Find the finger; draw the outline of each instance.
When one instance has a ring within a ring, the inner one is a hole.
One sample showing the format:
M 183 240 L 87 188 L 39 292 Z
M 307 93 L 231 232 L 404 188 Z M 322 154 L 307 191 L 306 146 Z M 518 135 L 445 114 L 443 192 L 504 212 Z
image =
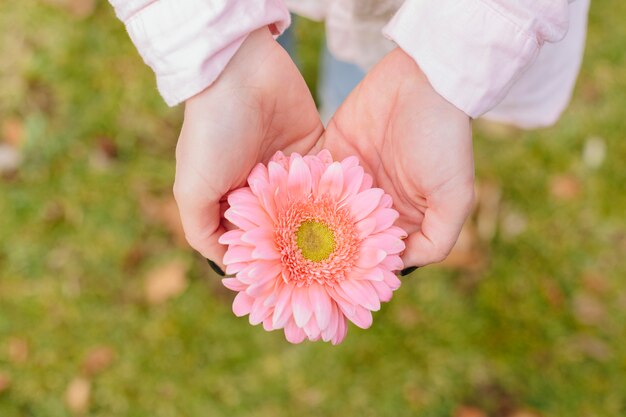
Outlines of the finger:
M 428 200 L 429 207 L 425 211 L 423 220 L 419 231 L 412 234 L 405 240 L 406 248 L 402 256 L 405 266 L 409 267 L 416 266 L 422 266 L 443 261 L 449 254 L 457 240 L 463 225 L 472 210 L 474 198 L 473 186 L 466 186 L 461 189 L 455 188 L 444 191 Z
M 225 230 L 221 222 L 221 216 L 222 210 L 220 200 L 223 196 L 214 192 L 202 181 L 198 175 L 190 175 L 184 168 L 177 171 L 174 187 L 174 194 L 179 210 L 182 224 L 188 243 L 205 257 L 224 269 L 223 257 L 227 248 L 217 242 L 219 238 Z

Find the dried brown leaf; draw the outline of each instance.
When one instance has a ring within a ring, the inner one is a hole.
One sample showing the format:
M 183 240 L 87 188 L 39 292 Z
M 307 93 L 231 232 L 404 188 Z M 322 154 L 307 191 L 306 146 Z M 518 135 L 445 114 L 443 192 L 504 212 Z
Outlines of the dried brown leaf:
M 23 141 L 24 134 L 24 130 L 23 121 L 17 118 L 9 118 L 4 120 L 2 124 L 2 138 L 4 142 L 16 148 L 20 147 Z
M 186 266 L 184 262 L 180 260 L 173 260 L 169 262 L 158 266 L 150 271 L 147 275 L 144 282 L 144 289 L 146 300 L 151 304 L 159 304 L 179 295 L 186 290 L 188 284 L 186 276 Z
M 579 179 L 575 176 L 571 174 L 562 174 L 553 177 L 550 182 L 550 192 L 552 196 L 559 200 L 573 200 L 580 196 L 582 190 L 582 186 Z
M 75 377 L 69 384 L 65 393 L 65 402 L 67 407 L 71 412 L 79 414 L 86 412 L 89 406 L 91 391 L 91 382 L 89 379 L 82 377 Z
M 468 406 L 460 406 L 462 407 L 458 407 L 454 414 L 454 417 L 488 417 L 486 413 L 480 409 L 476 407 Z
M 606 310 L 603 304 L 595 297 L 589 294 L 581 292 L 575 295 L 573 301 L 573 312 L 578 321 L 584 324 L 595 325 L 603 323 L 606 317 Z
M 469 270 L 474 270 L 478 269 L 484 265 L 486 256 L 479 244 L 475 226 L 473 225 L 471 221 L 467 221 L 464 226 L 454 247 L 451 252 L 445 260 L 439 264 L 444 267 L 456 269 Z
M 516 410 L 507 416 L 509 417 L 541 417 L 541 415 L 534 411 L 521 409 L 522 410 Z
M 10 388 L 11 382 L 10 377 L 6 374 L 2 372 L 0 372 L 0 394 L 1 394 L 6 391 Z
M 115 352 L 110 346 L 98 346 L 90 350 L 85 357 L 82 363 L 81 368 L 85 375 L 92 377 L 100 373 L 109 367 L 113 362 L 115 358 Z
M 27 339 L 20 337 L 17 336 L 9 338 L 7 346 L 7 351 L 10 361 L 17 364 L 24 363 L 28 360 L 29 354 L 29 345 Z
M 493 239 L 496 233 L 500 209 L 501 195 L 502 195 L 500 185 L 490 182 L 482 182 L 477 189 L 477 196 L 478 208 L 476 218 L 476 225 L 477 233 L 482 241 L 489 242 Z

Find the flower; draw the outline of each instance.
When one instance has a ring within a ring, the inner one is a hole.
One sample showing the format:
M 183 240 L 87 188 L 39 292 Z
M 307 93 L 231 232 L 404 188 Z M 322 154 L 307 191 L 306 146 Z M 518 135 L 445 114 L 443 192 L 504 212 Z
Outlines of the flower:
M 404 250 L 405 231 L 393 224 L 400 214 L 392 207 L 392 198 L 379 188 L 372 188 L 373 178 L 363 170 L 355 156 L 336 163 L 326 149 L 318 154 L 304 156 L 294 153 L 289 158 L 279 151 L 267 165 L 258 164 L 248 176 L 248 186 L 231 192 L 228 197 L 229 208 L 223 215 L 237 227 L 223 234 L 219 242 L 229 247 L 223 259 L 227 273 L 237 275 L 223 280 L 225 287 L 238 292 L 233 303 L 233 312 L 238 316 L 249 314 L 249 323 L 256 325 L 262 323 L 265 330 L 283 329 L 288 342 L 299 343 L 305 339 L 329 341 L 338 345 L 347 333 L 347 320 L 364 329 L 372 324 L 372 311 L 380 310 L 380 302 L 388 302 L 401 282 L 393 272 L 404 268 L 399 254 Z

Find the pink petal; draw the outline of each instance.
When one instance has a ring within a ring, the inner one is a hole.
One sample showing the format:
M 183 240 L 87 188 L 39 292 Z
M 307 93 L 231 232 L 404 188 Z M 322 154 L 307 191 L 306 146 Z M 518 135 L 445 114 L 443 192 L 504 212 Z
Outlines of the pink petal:
M 351 299 L 345 292 L 340 285 L 335 285 L 334 287 L 330 287 L 326 288 L 327 293 L 332 297 L 341 311 L 352 314 L 354 313 L 355 304 L 351 300 Z
M 399 255 L 389 255 L 380 263 L 380 267 L 382 267 L 387 270 L 392 271 L 399 271 L 403 269 L 404 269 L 404 264 Z
M 263 302 L 265 299 L 270 294 L 274 287 L 274 278 L 270 277 L 263 280 L 250 285 L 245 291 L 249 296 L 262 299 Z
M 346 318 L 342 313 L 339 317 L 338 325 L 337 326 L 337 330 L 334 336 L 331 341 L 332 345 L 337 345 L 341 343 L 344 339 L 347 333 L 347 327 Z
M 363 269 L 357 267 L 351 272 L 350 276 L 355 278 L 359 280 L 380 281 L 384 281 L 384 276 L 382 270 L 379 268 L 375 268 L 363 270 Z
M 331 308 L 329 314 L 329 319 L 328 324 L 322 331 L 322 340 L 326 342 L 331 340 L 335 335 L 340 318 L 340 314 L 343 320 L 343 314 L 339 312 L 338 308 L 334 302 L 330 303 Z
M 265 281 L 269 279 L 279 280 L 281 279 L 282 265 L 280 262 L 274 261 L 257 261 L 252 263 L 250 267 L 247 271 L 247 275 L 252 278 L 252 282 Z
M 363 246 L 375 247 L 384 250 L 388 254 L 396 254 L 400 253 L 405 250 L 405 245 L 403 241 L 396 237 L 385 233 L 378 233 L 380 234 L 371 235 L 362 242 Z
M 359 267 L 365 269 L 372 268 L 376 266 L 383 260 L 387 257 L 387 253 L 383 250 L 375 247 L 361 246 L 356 264 Z
M 395 291 L 396 290 L 400 287 L 401 283 L 400 279 L 393 273 L 389 271 L 383 271 L 384 277 L 385 277 L 384 281 L 391 289 Z
M 241 204 L 249 204 L 253 205 L 257 204 L 258 200 L 256 196 L 252 192 L 250 188 L 244 187 L 245 188 L 240 188 L 230 192 L 227 197 L 229 205 L 234 206 Z
M 373 211 L 370 217 L 376 219 L 376 226 L 373 233 L 377 233 L 384 230 L 390 228 L 399 217 L 399 214 L 396 210 L 389 208 L 380 207 Z
M 273 240 L 269 241 L 259 241 L 256 246 L 252 252 L 252 257 L 257 260 L 278 260 L 281 256 Z
M 298 327 L 295 323 L 293 319 L 287 322 L 284 329 L 285 336 L 287 340 L 291 343 L 296 344 L 300 343 L 305 340 L 306 336 L 304 330 Z
M 235 229 L 226 232 L 222 234 L 218 240 L 219 243 L 225 245 L 240 244 L 242 243 L 241 239 L 245 232 L 239 229 Z
M 294 287 L 288 284 L 284 284 L 278 295 L 276 304 L 274 308 L 273 319 L 272 324 L 275 329 L 283 328 L 289 319 L 292 315 L 291 300 L 291 294 Z
M 361 186 L 363 180 L 364 172 L 363 168 L 359 166 L 355 166 L 346 170 L 344 173 L 344 189 L 342 195 L 341 200 L 348 198 L 357 194 Z
M 365 307 L 370 310 L 376 311 L 380 309 L 380 301 L 377 296 L 376 292 L 369 281 L 365 280 L 361 281 L 353 281 L 348 279 L 341 282 L 340 286 L 355 304 Z
M 231 207 L 225 211 L 224 216 L 228 220 L 241 229 L 246 230 L 250 230 L 254 228 L 258 227 L 258 225 L 246 217 L 241 215 L 240 212 Z
M 236 296 L 233 302 L 232 309 L 233 313 L 238 317 L 244 316 L 250 312 L 254 299 L 243 292 L 239 292 Z
M 363 180 L 359 191 L 361 192 L 366 190 L 372 188 L 373 182 L 373 180 L 372 176 L 366 173 L 363 176 Z
M 316 320 L 309 320 L 308 322 L 303 328 L 309 340 L 314 341 L 318 340 L 321 336 L 321 331 L 318 326 Z
M 287 156 L 286 157 L 282 151 L 277 151 L 277 153 L 272 157 L 270 162 L 272 162 L 276 163 L 286 169 L 288 168 L 289 164 L 289 159 Z
M 349 200 L 349 209 L 352 216 L 355 221 L 360 221 L 369 215 L 373 210 L 377 208 L 384 191 L 378 188 L 372 188 L 361 192 Z
M 309 300 L 308 289 L 303 287 L 295 287 L 292 292 L 292 309 L 295 322 L 297 326 L 303 328 L 309 321 L 311 317 L 312 313 L 311 305 Z
M 323 163 L 327 164 L 331 164 L 333 161 L 333 159 L 331 153 L 326 149 L 322 149 L 317 155 L 317 156 Z
M 341 165 L 344 170 L 348 170 L 350 168 L 355 167 L 359 165 L 359 161 L 357 157 L 355 156 L 350 156 L 341 161 Z
M 282 191 L 286 191 L 287 181 L 288 174 L 286 169 L 282 166 L 276 162 L 271 161 L 268 165 L 268 170 L 270 185 L 274 187 L 274 189 L 279 189 Z
M 327 194 L 331 196 L 336 198 L 340 198 L 343 187 L 343 171 L 340 163 L 334 162 L 326 169 L 321 178 L 318 189 L 318 194 L 321 195 Z
M 359 239 L 364 239 L 372 233 L 376 227 L 376 220 L 370 217 L 369 217 L 360 221 L 355 225 L 357 230 Z
M 403 229 L 397 226 L 392 226 L 383 232 L 393 235 L 400 239 L 404 239 L 408 237 L 408 236 L 407 232 Z
M 250 264 L 247 262 L 236 262 L 238 263 L 234 263 L 228 264 L 226 266 L 226 271 L 225 271 L 227 275 L 232 275 L 237 274 L 242 270 L 248 266 Z
M 274 329 L 272 325 L 272 318 L 273 317 L 269 316 L 267 318 L 263 320 L 263 326 L 264 330 L 269 331 L 275 330 Z
M 371 311 L 367 309 L 357 305 L 354 315 L 348 317 L 355 325 L 363 329 L 367 329 L 372 325 L 373 319 Z
M 296 157 L 292 161 L 288 175 L 288 181 L 287 186 L 289 195 L 294 199 L 299 199 L 307 197 L 311 192 L 311 183 L 312 185 L 311 175 L 308 167 L 301 157 Z
M 275 188 L 268 183 L 264 183 L 258 180 L 252 180 L 250 183 L 250 187 L 251 189 L 258 199 L 260 203 L 270 218 L 275 222 L 277 221 L 277 214 L 276 203 L 274 199 L 274 192 Z
M 248 182 L 256 181 L 260 181 L 262 183 L 269 184 L 269 176 L 267 167 L 263 163 L 258 163 L 252 170 L 248 177 Z
M 273 226 L 273 222 L 266 212 L 261 206 L 257 199 L 254 204 L 246 203 L 241 203 L 233 205 L 229 208 L 225 214 L 225 217 L 235 223 L 235 222 L 228 217 L 228 215 L 232 216 L 235 214 L 259 226 L 264 226 L 270 228 Z M 245 230 L 250 230 L 250 228 L 246 228 Z
M 380 202 L 380 206 L 386 208 L 391 208 L 393 204 L 393 202 L 392 197 L 388 194 L 384 194 Z
M 257 325 L 263 322 L 266 318 L 270 316 L 272 312 L 271 308 L 267 307 L 263 305 L 262 299 L 255 299 L 250 312 L 249 321 L 250 325 Z
M 236 278 L 225 278 L 223 279 L 222 280 L 222 284 L 227 288 L 233 291 L 238 291 L 236 292 L 245 291 L 247 287 L 247 285 L 243 283 Z
M 258 227 L 243 233 L 240 237 L 241 241 L 249 244 L 256 245 L 260 241 L 274 241 L 274 231 L 267 227 Z
M 252 260 L 252 254 L 253 248 L 248 246 L 231 245 L 228 249 L 224 257 L 223 261 L 226 265 L 234 263 L 247 262 Z
M 330 297 L 322 286 L 316 283 L 314 283 L 308 287 L 310 302 L 319 328 L 323 330 L 329 325 L 330 318 L 332 311 L 332 303 Z
M 372 285 L 376 291 L 381 302 L 389 302 L 392 297 L 392 291 L 390 287 L 384 282 L 372 281 Z

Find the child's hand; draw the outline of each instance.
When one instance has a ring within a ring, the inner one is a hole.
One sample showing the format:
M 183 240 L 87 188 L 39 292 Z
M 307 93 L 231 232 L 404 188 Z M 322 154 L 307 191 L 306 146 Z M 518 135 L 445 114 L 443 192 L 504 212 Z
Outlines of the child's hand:
M 336 160 L 352 154 L 360 156 L 363 165 L 374 177 L 376 184 L 393 196 L 395 208 L 402 214 L 397 224 L 410 233 L 403 259 L 406 266 L 419 266 L 443 260 L 454 245 L 473 203 L 473 163 L 470 120 L 467 116 L 435 92 L 415 62 L 400 49 L 395 49 L 372 69 L 346 100 L 331 121 L 319 145 L 329 149 Z
M 300 73 L 288 55 L 273 39 L 267 28 L 252 32 L 216 82 L 201 93 L 187 100 L 184 121 L 176 151 L 177 160 L 174 192 L 180 211 L 183 225 L 188 242 L 204 256 L 221 266 L 225 248 L 217 242 L 224 230 L 221 221 L 221 201 L 227 192 L 244 185 L 248 175 L 257 162 L 268 160 L 278 150 L 306 154 L 322 135 L 323 127 L 311 95 Z

